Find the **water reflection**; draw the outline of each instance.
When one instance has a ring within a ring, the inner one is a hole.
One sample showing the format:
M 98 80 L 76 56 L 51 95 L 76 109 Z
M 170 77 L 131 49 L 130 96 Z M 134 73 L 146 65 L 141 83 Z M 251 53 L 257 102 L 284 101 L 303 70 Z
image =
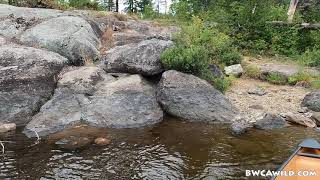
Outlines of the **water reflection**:
M 245 179 L 244 169 L 275 169 L 290 153 L 292 149 L 303 139 L 309 137 L 320 138 L 319 133 L 307 128 L 294 127 L 273 131 L 251 131 L 246 136 L 236 137 L 230 136 L 226 127 L 192 123 L 186 123 L 172 119 L 169 119 L 155 127 L 137 129 L 115 130 L 98 130 L 105 135 L 107 131 L 112 140 L 111 144 L 105 147 L 101 147 L 93 145 L 81 151 L 69 152 L 60 150 L 52 144 L 42 143 L 32 147 L 33 141 L 27 139 L 21 134 L 6 134 L 0 138 L 5 142 L 6 150 L 5 155 L 1 157 L 0 168 L 0 179 L 17 179 L 156 179 Z

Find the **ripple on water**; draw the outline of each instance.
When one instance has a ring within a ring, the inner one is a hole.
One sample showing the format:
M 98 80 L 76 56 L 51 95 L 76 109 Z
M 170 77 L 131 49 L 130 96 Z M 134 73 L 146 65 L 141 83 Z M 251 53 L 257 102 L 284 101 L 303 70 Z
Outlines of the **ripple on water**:
M 2 136 L 1 140 L 5 142 L 6 150 L 5 154 L 0 157 L 0 179 L 109 179 L 181 179 L 245 179 L 244 169 L 275 169 L 283 160 L 287 158 L 295 146 L 302 140 L 308 137 L 319 138 L 319 133 L 307 128 L 293 127 L 272 131 L 263 131 L 253 130 L 241 137 L 234 137 L 230 135 L 227 128 L 222 126 L 187 123 L 170 119 L 154 127 L 135 129 L 115 130 L 107 129 L 99 131 L 105 134 L 109 134 L 112 141 L 110 145 L 103 147 L 93 145 L 80 151 L 62 151 L 55 146 L 44 142 L 33 146 L 34 141 L 28 139 L 19 133 L 13 133 Z

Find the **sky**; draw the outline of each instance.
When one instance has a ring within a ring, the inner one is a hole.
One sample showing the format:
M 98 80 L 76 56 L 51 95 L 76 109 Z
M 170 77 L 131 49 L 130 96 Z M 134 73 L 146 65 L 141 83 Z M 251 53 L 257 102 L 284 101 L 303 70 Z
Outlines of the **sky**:
M 165 4 L 164 3 L 160 3 L 160 13 L 163 13 L 168 12 L 172 1 L 170 0 L 166 0 L 167 2 L 167 8 L 165 8 Z M 124 4 L 125 0 L 119 0 L 119 10 L 120 12 L 124 12 L 125 7 Z M 156 9 L 159 0 L 154 0 L 153 1 L 153 2 L 155 6 Z M 164 0 L 160 0 L 162 2 L 164 2 Z

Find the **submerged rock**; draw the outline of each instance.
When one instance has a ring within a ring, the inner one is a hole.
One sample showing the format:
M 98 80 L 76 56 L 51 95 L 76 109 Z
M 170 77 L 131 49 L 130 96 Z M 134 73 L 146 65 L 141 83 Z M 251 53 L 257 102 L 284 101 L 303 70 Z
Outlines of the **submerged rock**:
M 232 134 L 235 135 L 241 135 L 247 132 L 248 130 L 249 129 L 253 127 L 252 123 L 247 122 L 243 120 L 241 121 L 237 121 L 231 124 L 230 129 Z
M 107 139 L 109 138 L 100 137 L 98 138 L 97 138 L 94 140 L 95 144 L 99 145 L 100 146 L 104 146 L 110 144 L 111 140 Z
M 317 126 L 316 125 L 315 122 L 311 119 L 306 117 L 299 114 L 287 113 L 285 116 L 287 121 L 304 126 L 313 128 Z
M 238 64 L 234 65 L 228 66 L 224 68 L 225 72 L 225 74 L 231 76 L 231 75 L 234 76 L 239 77 L 241 76 L 243 72 L 243 68 L 242 68 L 241 64 Z
M 0 133 L 3 133 L 15 130 L 16 128 L 16 124 L 14 123 L 11 123 L 7 124 L 0 124 Z
M 55 143 L 59 148 L 67 150 L 74 150 L 84 148 L 92 143 L 92 140 L 87 137 L 83 137 L 72 136 L 68 137 L 61 139 Z
M 255 122 L 254 125 L 255 128 L 260 129 L 266 130 L 273 129 L 282 128 L 288 126 L 287 122 L 279 115 L 272 114 L 268 113 L 266 113 L 263 117 Z
M 71 63 L 77 65 L 82 64 L 87 60 L 93 61 L 99 58 L 99 53 L 98 49 L 100 46 L 100 41 L 91 27 L 89 23 L 85 20 L 79 17 L 66 16 L 64 17 L 59 17 L 47 20 L 27 30 L 21 35 L 20 40 L 23 43 L 30 46 L 35 46 L 45 48 L 49 50 L 60 54 L 68 58 Z
M 190 121 L 215 122 L 231 122 L 239 112 L 236 109 L 222 93 L 217 90 L 206 81 L 192 75 L 182 73 L 174 70 L 170 70 L 163 73 L 162 78 L 158 86 L 157 97 L 159 102 L 167 113 L 174 116 Z
M 67 59 L 55 53 L 30 47 L 19 46 L 10 44 L 12 45 L 6 45 L 0 46 L 0 112 L 1 122 L 13 122 L 19 125 L 23 125 L 30 121 L 32 117 L 49 98 L 54 90 L 56 81 L 55 78 L 60 71 L 67 63 Z
M 170 47 L 173 43 L 172 41 L 167 41 L 155 39 L 146 40 L 136 44 L 135 43 L 122 46 L 116 47 L 108 51 L 106 56 L 103 59 L 103 67 L 106 72 L 134 73 L 140 74 L 148 76 L 156 75 L 164 71 L 163 67 L 160 60 L 160 55 L 166 48 Z
M 302 106 L 306 107 L 311 110 L 313 111 L 320 112 L 320 90 L 316 90 L 312 92 L 311 92 L 304 97 L 302 104 Z

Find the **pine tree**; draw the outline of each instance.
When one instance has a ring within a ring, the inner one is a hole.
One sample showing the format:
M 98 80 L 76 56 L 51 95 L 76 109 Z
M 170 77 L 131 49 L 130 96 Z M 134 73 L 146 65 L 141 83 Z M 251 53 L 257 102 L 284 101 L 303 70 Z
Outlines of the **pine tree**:
M 114 1 L 112 0 L 104 0 L 106 10 L 109 11 L 113 11 L 113 10 L 115 6 Z

